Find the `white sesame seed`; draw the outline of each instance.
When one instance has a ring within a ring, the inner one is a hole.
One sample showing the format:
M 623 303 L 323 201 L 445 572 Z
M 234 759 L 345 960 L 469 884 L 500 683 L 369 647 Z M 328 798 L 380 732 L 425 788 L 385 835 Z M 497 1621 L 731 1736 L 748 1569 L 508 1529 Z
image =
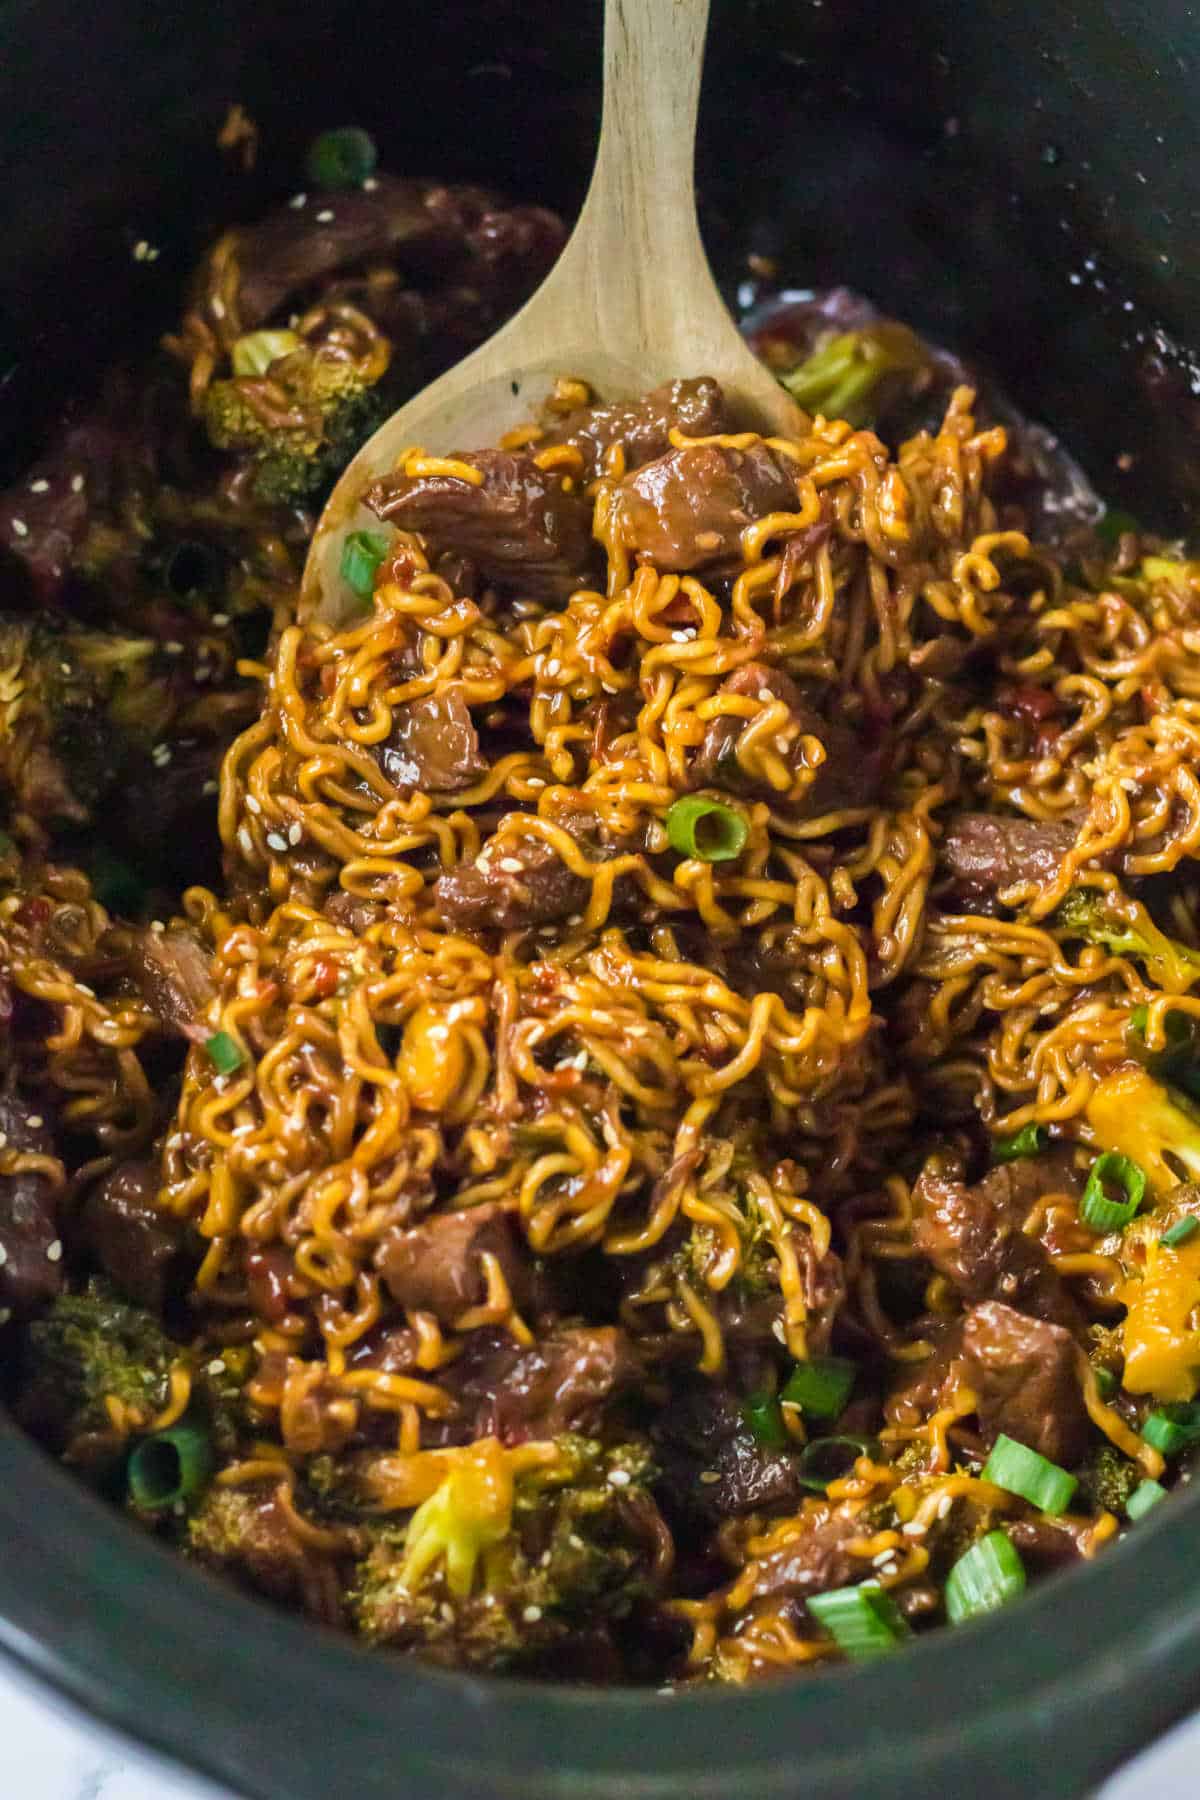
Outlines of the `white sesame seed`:
M 219 1376 L 226 1372 L 226 1365 L 223 1358 L 216 1358 L 207 1365 L 207 1371 L 210 1375 Z
M 253 855 L 254 848 L 253 839 L 247 826 L 243 823 L 237 833 L 237 842 L 244 856 L 248 858 Z
M 278 832 L 272 832 L 267 835 L 266 842 L 271 849 L 277 852 L 285 852 L 288 847 L 287 839 Z
M 925 1535 L 927 1527 L 916 1520 L 912 1520 L 901 1527 L 902 1533 L 905 1535 L 916 1538 Z
M 206 796 L 210 796 L 214 795 L 218 792 L 219 786 L 218 782 L 212 778 L 204 782 L 202 786 L 202 794 Z
M 184 648 L 184 644 L 177 640 L 170 640 L 165 643 L 164 647 L 167 654 L 174 656 L 182 655 Z
M 617 1468 L 610 1471 L 608 1477 L 608 1484 L 620 1488 L 629 1486 L 632 1478 L 627 1470 Z
M 13 530 L 17 537 L 23 538 L 29 535 L 29 529 L 26 523 L 21 519 L 17 518 L 13 518 L 11 522 Z
M 299 845 L 303 837 L 303 826 L 297 821 L 290 826 L 287 834 L 289 843 L 293 846 Z
M 712 1485 L 718 1483 L 721 1479 L 719 1471 L 710 1469 L 699 1472 L 699 1479 L 700 1483 L 706 1485 Z
M 158 259 L 160 254 L 159 248 L 154 246 L 149 246 L 147 252 L 146 260 L 152 262 Z
M 41 494 L 48 491 L 50 485 L 48 480 L 43 478 L 31 482 L 28 489 L 32 493 Z
M 877 1567 L 881 1567 L 891 1561 L 893 1553 L 889 1548 L 879 1553 L 872 1558 L 872 1566 Z
M 149 247 L 148 243 L 144 239 L 139 241 L 134 245 L 132 253 L 134 260 L 142 261 L 145 260 Z
M 952 1509 L 953 1501 L 953 1497 L 949 1495 L 944 1495 L 941 1499 L 937 1511 L 937 1515 L 938 1519 L 945 1519 L 949 1514 Z
M 542 1609 L 536 1605 L 530 1605 L 524 1608 L 522 1615 L 523 1620 L 528 1623 L 537 1623 L 542 1617 Z
M 150 928 L 151 932 L 158 934 L 165 932 L 165 923 L 161 920 L 156 919 L 151 921 Z
M 784 1326 L 782 1319 L 776 1319 L 771 1326 L 772 1334 L 780 1344 L 786 1344 L 786 1338 Z
M 379 182 L 375 177 L 371 176 L 366 178 L 362 183 L 362 187 L 365 191 L 374 192 L 379 188 Z
M 12 1310 L 7 1307 L 0 1307 L 0 1326 L 6 1325 L 12 1319 Z
M 255 815 L 261 814 L 262 809 L 261 804 L 257 798 L 252 794 L 246 796 L 245 803 L 248 811 Z
M 95 998 L 94 990 L 90 986 L 77 981 L 76 986 L 77 991 L 89 998 Z
M 316 214 L 317 222 L 324 223 L 330 223 L 334 221 L 335 215 L 331 209 L 324 209 Z
M 0 1149 L 4 1148 L 8 1142 L 8 1137 L 6 1132 L 0 1130 Z
M 440 1615 L 443 1621 L 449 1624 L 454 1622 L 454 1613 L 453 1608 L 449 1602 L 444 1602 L 440 1609 Z
M 55 1238 L 46 1249 L 46 1257 L 49 1262 L 54 1263 L 61 1261 L 63 1254 L 63 1246 L 61 1240 Z
M 498 866 L 501 870 L 519 875 L 522 871 L 523 866 L 518 859 L 511 857 L 500 858 Z
M 33 1114 L 28 1117 L 27 1122 L 28 1126 L 32 1129 L 40 1129 L 44 1124 L 43 1116 L 39 1114 Z
M 65 661 L 60 663 L 60 671 L 66 675 L 71 675 L 71 667 L 70 663 Z
M 72 478 L 70 483 L 71 491 L 77 493 L 82 492 L 85 485 L 85 479 L 83 473 L 76 473 Z
M 8 1260 L 7 1251 L 2 1243 L 0 1243 L 0 1267 L 3 1267 Z
M 212 622 L 214 626 L 222 627 L 227 626 L 230 622 L 230 617 L 227 613 L 219 612 L 212 615 Z
M 583 1540 L 576 1533 L 571 1533 L 568 1538 L 568 1543 L 570 1547 L 578 1550 L 584 1548 Z
M 225 318 L 227 309 L 219 296 L 214 296 L 211 301 L 211 310 L 214 317 L 220 320 Z
M 307 199 L 307 194 L 302 192 L 293 196 L 289 201 L 289 205 L 292 209 L 297 210 L 301 209 L 306 205 Z

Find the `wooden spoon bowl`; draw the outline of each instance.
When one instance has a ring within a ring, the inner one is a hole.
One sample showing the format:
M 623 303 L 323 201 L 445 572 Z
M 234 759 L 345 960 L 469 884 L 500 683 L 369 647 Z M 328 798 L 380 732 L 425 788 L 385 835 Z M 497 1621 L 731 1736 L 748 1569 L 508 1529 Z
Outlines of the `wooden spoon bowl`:
M 606 0 L 602 126 L 593 176 L 579 220 L 555 267 L 528 303 L 493 337 L 392 415 L 357 453 L 334 488 L 312 539 L 302 585 L 302 608 L 337 616 L 345 590 L 339 567 L 346 534 L 377 522 L 358 499 L 372 479 L 393 469 L 401 452 L 413 446 L 441 455 L 495 444 L 504 432 L 533 418 L 560 376 L 579 377 L 605 400 L 629 399 L 675 376 L 710 374 L 722 384 L 731 418 L 738 424 L 788 436 L 802 431 L 806 418 L 746 345 L 716 286 L 699 236 L 693 176 L 696 118 L 710 0 Z

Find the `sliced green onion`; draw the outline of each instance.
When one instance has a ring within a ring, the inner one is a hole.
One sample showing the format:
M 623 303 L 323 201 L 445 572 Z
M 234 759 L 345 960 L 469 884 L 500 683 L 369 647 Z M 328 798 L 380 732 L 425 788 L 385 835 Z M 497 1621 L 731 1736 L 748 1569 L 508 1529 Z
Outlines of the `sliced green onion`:
M 1096 527 L 1097 536 L 1107 545 L 1114 546 L 1121 535 L 1127 532 L 1140 532 L 1141 526 L 1135 517 L 1127 511 L 1119 508 L 1108 508 Z
M 1200 1220 L 1192 1214 L 1179 1219 L 1164 1232 L 1159 1240 L 1162 1245 L 1172 1249 L 1178 1248 L 1189 1242 L 1200 1230 Z
M 195 1426 L 183 1422 L 141 1440 L 128 1459 L 126 1475 L 129 1497 L 135 1507 L 146 1512 L 161 1512 L 195 1498 L 207 1484 L 214 1466 L 212 1447 L 207 1433 Z
M 222 1029 L 206 1039 L 205 1048 L 217 1072 L 222 1075 L 231 1074 L 241 1066 L 244 1060 L 243 1052 L 234 1038 Z
M 1103 1365 L 1096 1365 L 1093 1370 L 1097 1391 L 1101 1399 L 1107 1402 L 1116 1394 L 1119 1384 L 1116 1374 L 1110 1369 Z
M 951 1621 L 956 1623 L 999 1608 L 1018 1595 L 1026 1585 L 1025 1569 L 1019 1554 L 1003 1530 L 993 1530 L 974 1545 L 954 1564 L 946 1580 L 944 1593 L 947 1613 Z
M 824 1493 L 830 1482 L 840 1479 L 851 1471 L 857 1458 L 875 1447 L 875 1440 L 865 1436 L 849 1435 L 837 1435 L 814 1439 L 805 1446 L 796 1461 L 796 1475 L 800 1485 L 813 1492 Z
M 890 1651 L 911 1633 L 893 1598 L 874 1581 L 809 1597 L 808 1610 L 831 1635 L 843 1653 L 853 1660 L 864 1660 Z
M 261 376 L 267 373 L 273 363 L 303 347 L 303 340 L 295 331 L 284 329 L 263 329 L 242 335 L 234 344 L 230 355 L 235 376 Z
M 751 1394 L 742 1405 L 742 1417 L 758 1444 L 768 1448 L 783 1448 L 791 1441 L 783 1420 L 778 1398 L 775 1394 L 763 1390 Z
M 344 541 L 340 564 L 340 575 L 360 599 L 369 600 L 373 592 L 377 570 L 387 554 L 388 540 L 380 534 L 363 530 L 350 533 Z
M 1019 1496 L 1046 1514 L 1057 1516 L 1065 1511 L 1078 1485 L 1077 1478 L 1022 1443 L 1000 1433 L 982 1471 L 982 1479 Z
M 378 159 L 376 146 L 370 134 L 358 127 L 344 127 L 323 132 L 312 142 L 307 153 L 305 167 L 310 179 L 322 188 L 347 188 L 360 185 L 374 172 Z
M 994 1138 L 992 1142 L 992 1155 L 997 1162 L 1005 1162 L 1035 1155 L 1041 1150 L 1045 1141 L 1045 1131 L 1040 1125 L 1030 1122 L 1014 1134 Z
M 677 800 L 666 810 L 665 823 L 670 844 L 680 854 L 711 863 L 733 860 L 740 854 L 748 839 L 749 829 L 744 816 L 734 808 L 714 799 L 694 795 Z
M 1200 1440 L 1200 1402 L 1168 1404 L 1151 1412 L 1142 1424 L 1142 1438 L 1165 1456 L 1174 1456 Z
M 1167 1497 L 1167 1490 L 1157 1481 L 1149 1478 L 1142 1481 L 1134 1490 L 1126 1503 L 1126 1513 L 1128 1518 L 1135 1521 L 1143 1516 L 1162 1500 Z
M 145 897 L 146 890 L 141 879 L 129 863 L 101 846 L 90 860 L 89 875 L 93 893 L 102 906 L 108 911 L 128 918 L 137 916 Z
M 1079 1209 L 1081 1221 L 1099 1234 L 1124 1229 L 1133 1219 L 1145 1194 L 1146 1175 L 1136 1163 L 1118 1152 L 1109 1151 L 1102 1154 L 1092 1166 Z M 1124 1189 L 1126 1200 L 1119 1202 L 1111 1200 L 1105 1190 L 1106 1181 Z
M 836 1418 L 845 1407 L 855 1383 L 857 1371 L 854 1362 L 836 1357 L 824 1357 L 797 1364 L 782 1391 L 781 1399 L 800 1408 L 806 1417 L 819 1419 Z

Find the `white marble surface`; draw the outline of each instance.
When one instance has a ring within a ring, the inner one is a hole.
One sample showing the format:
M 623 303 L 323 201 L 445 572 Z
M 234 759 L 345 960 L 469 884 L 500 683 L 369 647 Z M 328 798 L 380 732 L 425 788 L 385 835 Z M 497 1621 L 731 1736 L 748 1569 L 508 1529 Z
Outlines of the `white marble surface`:
M 0 1793 L 4 1800 L 239 1800 L 238 1796 L 171 1767 L 75 1714 L 0 1662 Z M 1095 1800 L 1194 1800 L 1200 1789 L 1200 1716 L 1183 1725 L 1107 1783 Z

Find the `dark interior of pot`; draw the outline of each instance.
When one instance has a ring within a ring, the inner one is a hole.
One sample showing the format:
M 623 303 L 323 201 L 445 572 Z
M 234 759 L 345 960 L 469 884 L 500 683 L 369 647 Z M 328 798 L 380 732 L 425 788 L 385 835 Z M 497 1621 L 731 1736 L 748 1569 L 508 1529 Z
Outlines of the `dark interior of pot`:
M 701 120 L 698 174 L 706 244 L 733 307 L 752 307 L 759 258 L 796 289 L 843 283 L 994 373 L 1016 403 L 1068 442 L 1103 497 L 1164 530 L 1188 531 L 1200 483 L 1200 370 L 1186 347 L 1200 292 L 1200 126 L 1194 100 L 1195 28 L 1184 0 L 1083 9 L 1053 0 L 914 1 L 901 16 L 865 0 L 716 0 Z M 1042 1795 L 1071 1794 L 1195 1697 L 1186 1659 L 1192 1596 L 1172 1584 L 1171 1535 L 1191 1532 L 1193 1506 L 1148 1533 L 1142 1582 L 1127 1547 L 1103 1572 L 1105 1629 L 1070 1632 L 1056 1612 L 1088 1618 L 1084 1571 L 1028 1623 L 1046 1706 L 1035 1720 L 1000 1631 L 914 1654 L 910 1669 L 889 1669 L 876 1708 L 824 1681 L 770 1713 L 771 1695 L 718 1702 L 720 1719 L 685 1734 L 652 1727 L 630 1696 L 608 1696 L 604 1743 L 571 1705 L 602 1706 L 598 1696 L 542 1698 L 415 1674 L 395 1703 L 415 1744 L 411 1773 L 387 1774 L 387 1672 L 264 1614 L 170 1566 L 81 1494 L 67 1493 L 30 1446 L 0 1433 L 0 1517 L 45 1482 L 78 1585 L 73 1607 L 37 1530 L 27 1563 L 0 1580 L 8 1643 L 124 1725 L 263 1795 L 351 1794 L 793 1794 L 801 1744 L 823 1762 L 809 1793 L 853 1794 L 869 1768 L 898 1794 L 958 1789 L 965 1765 L 937 1727 L 960 1666 L 982 1645 L 971 1691 L 994 1699 L 974 1738 L 982 1756 L 1026 1741 Z M 463 4 L 162 5 L 126 0 L 99 15 L 62 0 L 0 1 L 0 479 L 26 465 L 55 413 L 125 347 L 149 343 L 177 313 L 180 284 L 200 249 L 223 224 L 257 216 L 297 186 L 304 146 L 319 127 L 354 122 L 373 132 L 389 170 L 479 180 L 573 214 L 582 196 L 597 129 L 601 9 L 500 0 Z M 295 1657 L 292 1711 L 245 1700 L 255 1652 Z M 235 100 L 260 126 L 260 158 L 249 173 L 217 150 L 217 132 Z M 468 1694 L 474 1723 L 468 1772 L 451 1773 L 452 1718 Z M 1022 1753 L 972 1786 L 981 1795 L 1014 1791 Z M 340 1707 L 346 1734 L 320 1758 L 321 1705 Z M 205 1683 L 207 1725 L 189 1724 L 185 1687 Z M 179 1588 L 194 1628 L 175 1633 L 163 1605 Z M 1178 1636 L 1170 1641 L 1156 1620 L 1170 1589 Z M 623 1786 L 632 1767 L 650 1769 L 644 1789 Z M 153 262 L 132 254 L 142 241 L 162 249 Z M 1141 1703 L 1120 1698 L 1138 1671 Z

